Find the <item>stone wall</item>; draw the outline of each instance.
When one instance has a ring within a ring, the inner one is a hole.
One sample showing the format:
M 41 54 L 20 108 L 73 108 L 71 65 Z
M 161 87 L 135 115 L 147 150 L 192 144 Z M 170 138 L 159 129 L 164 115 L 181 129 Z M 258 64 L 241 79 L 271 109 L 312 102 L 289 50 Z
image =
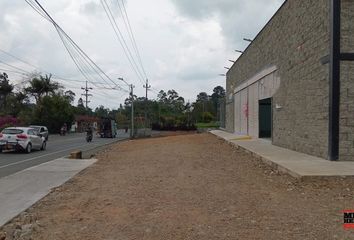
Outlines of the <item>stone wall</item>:
M 329 54 L 329 0 L 308 1 L 288 0 L 259 34 L 229 71 L 227 75 L 227 96 L 229 97 L 236 87 L 262 70 L 273 65 L 277 66 L 280 79 L 280 88 L 273 97 L 273 144 L 320 157 L 327 158 L 328 132 L 328 65 L 322 65 L 320 59 Z M 227 104 L 227 130 L 233 133 L 233 104 Z M 281 109 L 275 109 L 276 104 L 281 105 Z
M 341 62 L 341 101 L 340 116 L 341 120 L 340 125 L 340 160 L 347 161 L 354 161 L 354 62 Z M 342 0 L 342 19 L 341 17 L 342 26 L 341 51 L 354 53 L 354 0 Z

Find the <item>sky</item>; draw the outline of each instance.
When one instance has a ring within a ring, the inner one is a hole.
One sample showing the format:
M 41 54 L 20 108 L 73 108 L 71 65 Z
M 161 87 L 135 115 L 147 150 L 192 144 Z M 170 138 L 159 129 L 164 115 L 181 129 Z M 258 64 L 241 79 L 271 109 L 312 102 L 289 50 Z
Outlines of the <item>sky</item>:
M 89 106 L 93 109 L 101 105 L 115 110 L 128 96 L 128 92 L 110 88 L 120 84 L 124 89 L 129 89 L 118 77 L 135 86 L 134 93 L 138 96 L 145 96 L 144 82 L 147 77 L 151 86 L 148 94 L 148 98 L 155 98 L 160 90 L 174 89 L 187 101 L 193 102 L 200 91 L 212 94 L 213 88 L 219 85 L 225 87 L 225 77 L 219 75 L 228 71 L 223 67 L 229 67 L 233 64 L 228 60 L 235 60 L 241 55 L 233 50 L 244 50 L 249 43 L 242 38 L 254 38 L 285 0 L 158 0 L 150 1 L 134 0 L 106 0 L 135 63 L 130 64 L 105 12 L 101 0 L 62 0 L 58 1 L 38 0 L 59 25 L 114 82 L 105 83 L 92 71 L 90 79 L 98 79 L 87 85 L 92 88 Z M 76 93 L 75 105 L 83 92 L 81 88 L 85 86 L 85 79 L 71 59 L 54 27 L 30 7 L 25 0 L 0 0 L 0 71 L 7 72 L 11 83 L 18 89 L 24 86 L 26 78 L 22 71 L 33 72 L 51 73 L 66 80 L 56 80 L 66 88 Z M 139 55 L 134 50 L 134 42 L 130 38 L 119 6 L 123 7 L 122 2 L 124 3 Z M 28 63 L 27 64 L 6 54 L 6 52 Z

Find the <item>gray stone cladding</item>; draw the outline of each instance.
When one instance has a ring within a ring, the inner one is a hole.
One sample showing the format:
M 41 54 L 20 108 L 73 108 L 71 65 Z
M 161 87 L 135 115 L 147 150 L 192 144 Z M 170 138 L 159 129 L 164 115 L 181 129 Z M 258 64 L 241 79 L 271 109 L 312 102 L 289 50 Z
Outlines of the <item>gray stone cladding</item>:
M 236 87 L 262 70 L 273 65 L 277 66 L 281 83 L 278 91 L 273 97 L 273 144 L 297 151 L 324 158 L 328 158 L 328 116 L 329 66 L 321 64 L 320 59 L 329 54 L 329 0 L 305 1 L 287 0 L 284 4 L 246 50 L 229 71 L 227 75 L 227 96 L 229 97 Z M 341 95 L 340 118 L 340 161 L 354 161 L 354 62 L 341 62 Z M 342 23 L 341 48 L 342 52 L 354 52 L 354 0 L 342 0 Z M 233 133 L 234 119 L 234 109 L 232 99 L 228 99 L 226 114 L 226 129 Z M 283 106 L 280 110 L 275 109 L 275 104 Z

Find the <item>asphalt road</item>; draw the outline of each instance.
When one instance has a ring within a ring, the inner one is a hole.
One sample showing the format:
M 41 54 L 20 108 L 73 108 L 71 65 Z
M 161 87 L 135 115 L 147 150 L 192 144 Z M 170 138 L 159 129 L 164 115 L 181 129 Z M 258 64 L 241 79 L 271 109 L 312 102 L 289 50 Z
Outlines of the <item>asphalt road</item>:
M 128 138 L 130 136 L 122 131 L 119 131 L 117 138 L 109 139 L 111 138 L 97 138 L 94 136 L 93 140 L 90 144 L 85 141 L 85 134 L 71 134 L 64 136 L 55 135 L 51 135 L 47 144 L 47 149 L 44 151 L 34 151 L 28 154 L 24 153 L 14 152 L 6 152 L 0 153 L 0 178 L 13 174 L 17 172 L 36 165 L 53 160 L 59 158 L 67 156 L 74 150 L 89 151 L 93 149 L 98 148 L 107 144 Z

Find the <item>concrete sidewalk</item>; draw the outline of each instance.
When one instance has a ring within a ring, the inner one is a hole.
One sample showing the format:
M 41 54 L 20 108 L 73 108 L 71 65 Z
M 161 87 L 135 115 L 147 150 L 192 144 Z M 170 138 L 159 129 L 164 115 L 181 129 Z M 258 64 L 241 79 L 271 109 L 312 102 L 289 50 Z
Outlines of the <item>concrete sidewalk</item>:
M 80 160 L 77 159 L 73 160 L 62 158 L 32 167 L 12 175 L 0 179 L 0 226 L 1 226 L 31 206 L 49 193 L 51 189 L 61 185 L 78 173 L 89 166 L 96 162 L 96 159 Z
M 276 146 L 272 145 L 270 141 L 259 139 L 251 139 L 246 136 L 240 136 L 219 130 L 209 131 L 218 137 L 247 151 L 264 162 L 270 165 L 275 169 L 289 174 L 297 178 L 326 177 L 335 177 L 354 176 L 354 162 L 332 162 L 328 160 L 312 156 Z

